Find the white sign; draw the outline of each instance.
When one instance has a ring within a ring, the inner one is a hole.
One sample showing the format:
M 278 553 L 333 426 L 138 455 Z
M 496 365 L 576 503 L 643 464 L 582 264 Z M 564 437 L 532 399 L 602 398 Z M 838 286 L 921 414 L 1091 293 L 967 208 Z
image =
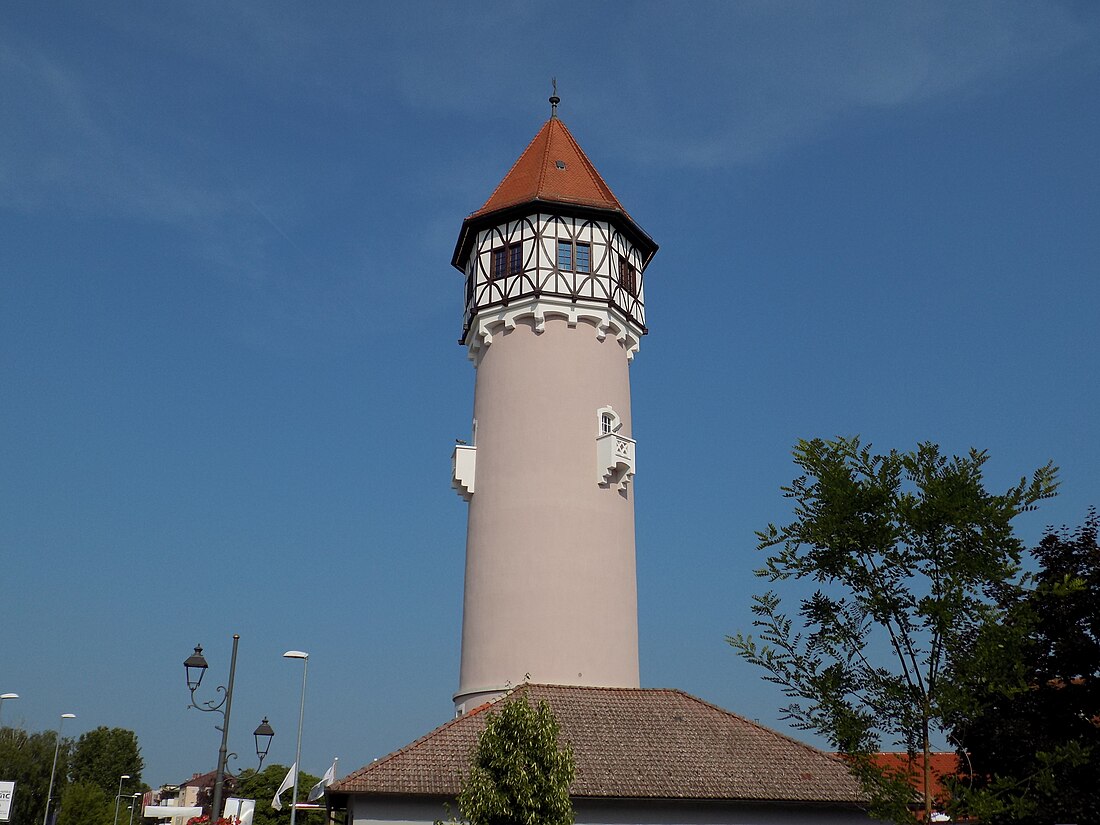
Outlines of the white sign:
M 0 822 L 8 822 L 10 818 L 10 813 L 15 785 L 15 781 L 0 781 Z
M 240 825 L 251 825 L 255 807 L 255 800 L 230 797 L 225 802 L 223 817 L 229 819 L 231 818 L 239 821 Z
M 143 815 L 147 818 L 159 817 L 188 818 L 202 816 L 202 807 L 187 807 L 160 805 L 150 805 L 144 807 Z

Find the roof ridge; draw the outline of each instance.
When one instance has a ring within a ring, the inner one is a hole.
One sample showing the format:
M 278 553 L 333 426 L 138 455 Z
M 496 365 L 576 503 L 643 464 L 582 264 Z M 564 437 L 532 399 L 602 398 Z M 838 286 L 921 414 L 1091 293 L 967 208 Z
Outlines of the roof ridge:
M 674 688 L 670 690 L 700 704 L 711 708 L 730 717 L 735 718 L 767 734 L 787 741 L 813 753 L 823 755 L 844 762 L 835 753 L 818 748 L 811 745 L 782 732 L 766 726 L 758 722 L 679 689 Z
M 536 189 L 536 194 L 543 191 L 543 187 L 546 181 L 547 166 L 550 156 L 550 149 L 552 141 L 552 132 L 555 127 L 556 117 L 552 117 L 547 123 L 545 129 L 540 129 L 539 136 L 545 131 L 546 137 L 544 143 L 542 161 L 539 168 L 539 174 Z
M 538 139 L 542 136 L 544 129 L 540 129 L 532 138 L 524 149 L 509 168 L 507 172 L 501 179 L 488 198 L 485 203 L 486 205 L 491 202 L 519 165 Z M 484 205 L 470 214 L 472 215 L 484 209 Z
M 563 122 L 559 121 L 562 127 L 562 131 L 582 159 L 582 165 L 594 185 L 615 203 L 625 212 L 619 201 L 603 178 L 596 169 L 573 135 Z M 545 175 L 545 165 L 543 172 Z

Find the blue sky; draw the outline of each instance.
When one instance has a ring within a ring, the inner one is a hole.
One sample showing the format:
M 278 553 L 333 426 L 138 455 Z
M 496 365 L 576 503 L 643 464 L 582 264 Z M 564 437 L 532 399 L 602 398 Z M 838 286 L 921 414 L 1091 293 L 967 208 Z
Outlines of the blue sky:
M 787 514 L 778 488 L 795 475 L 789 452 L 797 438 L 857 433 L 883 450 L 932 439 L 948 450 L 989 449 L 989 486 L 1003 488 L 1052 458 L 1062 469 L 1063 493 L 1017 523 L 1031 544 L 1048 524 L 1078 524 L 1100 497 L 1097 309 L 1100 304 L 1100 10 L 1093 3 L 657 3 L 305 4 L 301 3 L 5 3 L 0 14 L 0 625 L 0 691 L 22 695 L 3 706 L 3 721 L 42 730 L 73 711 L 67 734 L 108 724 L 137 731 L 150 784 L 174 782 L 213 768 L 219 739 L 211 718 L 188 710 L 181 663 L 199 641 L 224 684 L 233 632 L 241 637 L 230 744 L 234 771 L 255 765 L 251 731 L 266 714 L 277 731 L 270 761 L 292 762 L 301 669 L 280 654 L 291 647 L 311 652 L 302 766 L 319 774 L 336 755 L 345 774 L 447 720 L 457 676 L 466 505 L 449 488 L 450 446 L 469 432 L 474 373 L 460 345 L 462 282 L 448 263 L 463 216 L 479 207 L 547 117 L 551 76 L 558 77 L 561 116 L 632 216 L 662 245 L 646 276 L 650 332 L 632 368 L 642 675 L 645 687 L 676 687 L 776 727 L 782 697 L 724 643 L 725 634 L 749 628 L 755 531 Z

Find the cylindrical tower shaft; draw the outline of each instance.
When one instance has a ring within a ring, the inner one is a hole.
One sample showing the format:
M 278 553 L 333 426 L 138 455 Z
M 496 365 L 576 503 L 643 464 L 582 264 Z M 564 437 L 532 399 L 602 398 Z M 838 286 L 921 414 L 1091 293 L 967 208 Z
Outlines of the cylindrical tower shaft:
M 619 418 L 621 436 L 630 436 L 630 395 L 627 353 L 621 343 L 583 320 L 571 327 L 565 318 L 550 318 L 540 335 L 531 322 L 521 322 L 479 352 L 475 393 L 477 491 L 470 501 L 460 683 L 455 700 L 459 705 L 500 693 L 526 679 L 545 683 L 635 687 L 639 686 L 633 494 L 629 487 L 598 483 L 596 442 L 602 428 L 600 409 L 611 409 Z

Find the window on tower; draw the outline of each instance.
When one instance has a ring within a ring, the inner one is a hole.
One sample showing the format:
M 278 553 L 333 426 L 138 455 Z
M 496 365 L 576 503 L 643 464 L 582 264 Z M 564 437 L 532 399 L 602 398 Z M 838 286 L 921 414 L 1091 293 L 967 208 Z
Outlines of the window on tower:
M 632 295 L 637 295 L 637 276 L 635 267 L 628 262 L 625 258 L 619 257 L 619 264 L 618 285 Z
M 604 436 L 618 431 L 621 426 L 621 421 L 619 416 L 611 406 L 601 407 L 597 412 L 598 424 L 598 436 Z
M 576 245 L 575 259 L 576 258 L 576 272 L 586 273 L 590 272 L 591 262 L 591 249 L 590 244 L 579 242 Z
M 492 262 L 490 276 L 491 280 L 503 277 L 507 274 L 508 247 L 500 247 L 492 251 Z
M 573 245 L 571 241 L 558 240 L 557 245 L 557 265 L 559 270 L 571 270 L 573 267 Z
M 506 276 L 520 274 L 523 268 L 523 253 L 522 242 L 494 248 L 492 253 L 490 279 L 495 280 Z
M 557 268 L 562 271 L 571 270 L 580 273 L 589 273 L 591 269 L 591 244 L 583 242 L 575 242 L 564 240 L 557 240 Z

